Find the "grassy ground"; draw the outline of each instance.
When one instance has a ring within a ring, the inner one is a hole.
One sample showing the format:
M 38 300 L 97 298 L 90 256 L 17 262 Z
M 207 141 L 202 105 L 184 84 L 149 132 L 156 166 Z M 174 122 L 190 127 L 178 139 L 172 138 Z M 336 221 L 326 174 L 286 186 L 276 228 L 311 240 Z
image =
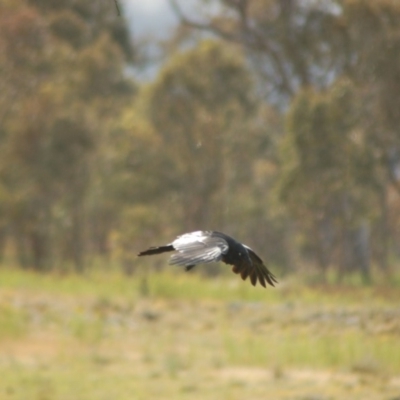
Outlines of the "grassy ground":
M 0 399 L 42 400 L 87 399 L 207 399 L 240 400 L 244 399 L 331 400 L 335 399 L 390 400 L 400 399 L 400 291 L 398 287 L 326 286 L 307 287 L 298 283 L 282 282 L 277 289 L 254 288 L 247 282 L 243 283 L 234 276 L 227 276 L 208 281 L 194 274 L 154 273 L 136 278 L 126 278 L 117 273 L 97 272 L 83 277 L 72 275 L 42 275 L 3 268 L 0 272 Z

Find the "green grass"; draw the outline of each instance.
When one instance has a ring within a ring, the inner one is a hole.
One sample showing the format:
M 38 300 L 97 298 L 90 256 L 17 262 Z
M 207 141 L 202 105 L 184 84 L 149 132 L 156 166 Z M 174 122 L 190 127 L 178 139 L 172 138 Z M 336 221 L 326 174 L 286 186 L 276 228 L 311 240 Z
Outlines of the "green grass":
M 293 277 L 288 281 L 279 282 L 276 289 L 269 287 L 266 290 L 260 287 L 253 288 L 249 281 L 243 283 L 238 276 L 229 273 L 210 279 L 194 273 L 186 273 L 179 269 L 170 268 L 162 272 L 148 272 L 144 269 L 132 277 L 126 277 L 113 267 L 108 268 L 103 267 L 99 269 L 93 269 L 81 275 L 73 273 L 64 274 L 54 273 L 42 274 L 30 271 L 23 271 L 17 268 L 4 268 L 0 270 L 0 289 L 13 289 L 36 292 L 40 291 L 45 293 L 57 295 L 70 295 L 86 297 L 94 296 L 105 299 L 112 298 L 136 299 L 145 295 L 167 299 L 186 300 L 203 300 L 234 301 L 239 300 L 253 302 L 266 302 L 299 301 L 307 303 L 327 303 L 344 304 L 368 302 L 372 299 L 384 303 L 400 300 L 400 286 L 395 284 L 389 285 L 362 286 L 356 279 L 355 283 L 345 284 L 340 286 L 332 284 L 307 285 L 300 277 Z
M 151 399 L 155 398 L 192 399 L 216 398 L 229 400 L 246 398 L 263 399 L 268 392 L 276 399 L 296 399 L 317 397 L 335 399 L 371 399 L 394 398 L 399 389 L 400 375 L 400 317 L 398 309 L 400 292 L 396 286 L 363 286 L 358 284 L 309 286 L 293 278 L 280 283 L 277 288 L 255 288 L 230 273 L 211 279 L 173 269 L 162 273 L 150 272 L 127 278 L 114 269 L 93 269 L 83 276 L 51 274 L 44 275 L 3 267 L 0 272 L 0 399 L 58 400 L 73 398 L 108 399 Z
M 225 333 L 225 347 L 230 363 L 238 365 L 242 364 L 263 366 L 270 368 L 275 365 L 283 365 L 287 367 L 300 367 L 305 366 L 317 369 L 323 368 L 350 369 L 357 368 L 368 362 L 382 373 L 400 373 L 400 349 L 398 345 L 398 337 L 373 337 L 355 332 L 347 332 L 343 334 L 336 332 L 319 336 L 312 332 L 305 332 L 297 333 L 293 331 L 287 332 L 276 332 L 265 337 L 250 335 L 232 335 L 230 331 Z
M 29 330 L 29 326 L 27 314 L 24 310 L 19 310 L 16 308 L 7 304 L 0 304 L 0 339 L 11 338 L 18 338 L 22 336 Z

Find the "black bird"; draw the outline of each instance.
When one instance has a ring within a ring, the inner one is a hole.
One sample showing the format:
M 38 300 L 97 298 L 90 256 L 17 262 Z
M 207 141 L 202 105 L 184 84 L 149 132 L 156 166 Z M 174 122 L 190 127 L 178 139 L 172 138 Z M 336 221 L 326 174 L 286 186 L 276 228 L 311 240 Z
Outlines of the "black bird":
M 169 264 L 175 265 L 184 266 L 186 271 L 192 270 L 197 264 L 221 261 L 227 264 L 233 265 L 232 271 L 237 274 L 240 274 L 242 279 L 246 280 L 248 276 L 253 286 L 258 282 L 265 288 L 267 283 L 273 286 L 277 281 L 273 274 L 269 271 L 260 258 L 256 255 L 252 249 L 245 245 L 238 242 L 226 234 L 215 231 L 198 231 L 180 235 L 171 243 L 163 246 L 155 247 L 151 247 L 147 250 L 140 252 L 138 256 L 152 255 L 166 252 L 177 251 L 171 256 Z

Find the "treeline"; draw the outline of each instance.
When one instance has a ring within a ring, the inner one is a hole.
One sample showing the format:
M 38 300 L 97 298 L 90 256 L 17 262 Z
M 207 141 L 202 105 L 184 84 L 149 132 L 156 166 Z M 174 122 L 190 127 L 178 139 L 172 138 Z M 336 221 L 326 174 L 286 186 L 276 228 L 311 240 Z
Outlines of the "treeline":
M 393 0 L 352 0 L 309 2 L 297 0 L 250 0 L 214 1 L 219 7 L 194 17 L 184 14 L 176 1 L 172 3 L 182 23 L 164 47 L 165 62 L 151 83 L 134 82 L 129 71 L 141 63 L 142 44 L 131 42 L 125 20 L 117 14 L 113 0 L 20 0 L 0 0 L 0 246 L 3 252 L 14 253 L 22 267 L 43 270 L 71 265 L 80 272 L 94 258 L 117 258 L 127 273 L 134 271 L 136 250 L 191 229 L 214 229 L 226 231 L 258 249 L 270 261 L 287 273 L 300 267 L 317 267 L 323 277 L 328 268 L 336 269 L 338 278 L 351 271 L 360 271 L 365 280 L 370 280 L 372 264 L 389 277 L 399 252 L 400 136 L 400 3 Z

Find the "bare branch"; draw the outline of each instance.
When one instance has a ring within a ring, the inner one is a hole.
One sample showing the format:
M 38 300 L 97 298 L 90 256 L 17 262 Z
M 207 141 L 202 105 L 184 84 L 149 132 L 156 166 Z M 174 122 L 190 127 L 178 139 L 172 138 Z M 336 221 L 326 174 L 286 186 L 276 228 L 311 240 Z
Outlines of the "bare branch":
M 118 2 L 118 0 L 114 0 L 115 6 L 117 11 L 117 15 L 120 16 L 121 16 L 121 12 Z
M 184 13 L 179 5 L 176 0 L 169 0 L 171 6 L 173 10 L 176 14 L 180 20 L 182 24 L 186 25 L 189 27 L 213 33 L 227 40 L 238 43 L 242 43 L 240 39 L 237 35 L 233 35 L 233 34 L 225 31 L 219 27 L 213 24 L 212 22 L 208 23 L 197 22 L 187 17 Z
M 197 22 L 187 16 L 182 9 L 177 0 L 169 0 L 171 7 L 178 17 L 182 24 L 194 29 L 210 32 L 223 39 L 231 42 L 246 46 L 256 52 L 268 55 L 281 81 L 280 87 L 287 93 L 291 95 L 294 91 L 287 72 L 285 71 L 284 62 L 282 56 L 269 40 L 255 29 L 251 29 L 248 20 L 248 0 L 225 0 L 225 3 L 236 10 L 239 16 L 240 28 L 236 33 L 229 32 L 216 25 L 213 21 L 205 22 Z

